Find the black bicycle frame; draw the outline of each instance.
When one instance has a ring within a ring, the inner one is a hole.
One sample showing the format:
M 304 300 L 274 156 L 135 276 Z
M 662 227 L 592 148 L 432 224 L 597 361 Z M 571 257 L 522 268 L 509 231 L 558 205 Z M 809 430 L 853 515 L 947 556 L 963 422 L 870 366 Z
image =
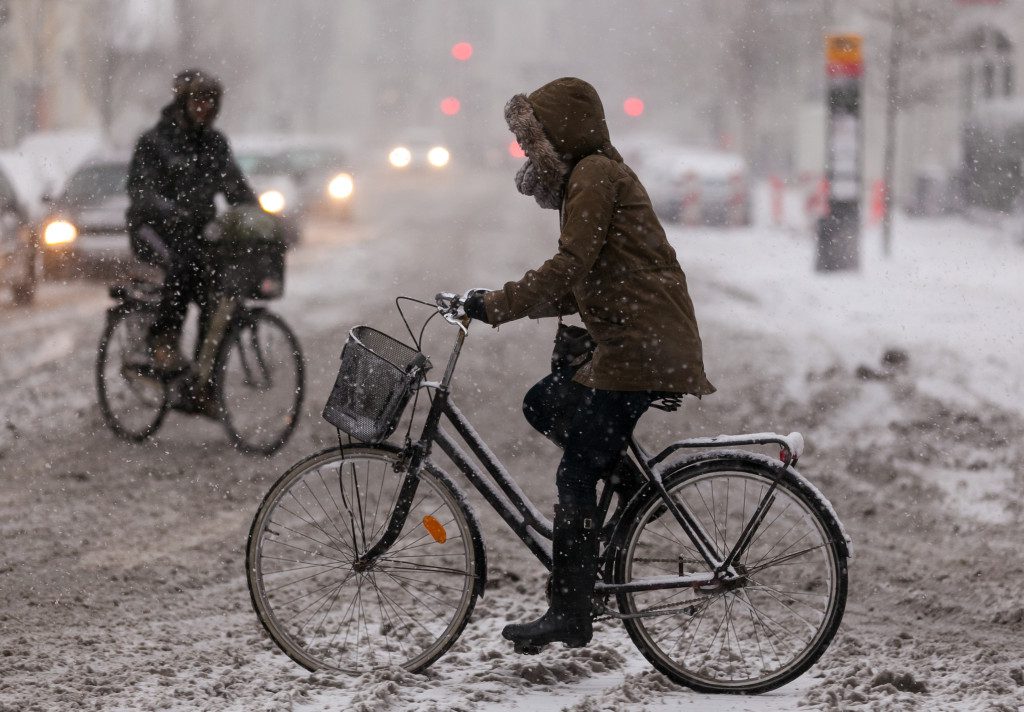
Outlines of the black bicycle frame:
M 193 369 L 182 374 L 177 374 L 170 380 L 178 381 L 187 376 L 193 379 L 192 387 L 199 392 L 209 386 L 215 376 L 214 369 L 223 349 L 228 347 L 230 330 L 241 326 L 248 320 L 253 320 L 264 310 L 262 306 L 251 307 L 246 305 L 244 301 L 232 296 L 223 294 L 215 294 L 210 296 L 214 300 L 203 335 L 203 340 L 197 350 L 194 361 Z M 121 302 L 108 310 L 108 320 L 122 314 L 126 315 L 139 311 L 155 311 L 156 306 L 127 297 L 121 297 Z M 246 374 L 247 379 L 252 380 L 254 370 L 258 369 L 265 377 L 269 370 L 258 349 L 253 349 L 256 356 L 256 364 L 251 364 L 243 358 L 242 367 Z
M 552 524 L 534 505 L 451 399 L 449 388 L 453 372 L 467 334 L 467 324 L 463 323 L 441 382 L 422 384 L 435 391 L 420 437 L 406 448 L 407 474 L 397 497 L 391 520 L 379 539 L 356 561 L 357 565 L 366 566 L 385 553 L 400 536 L 417 490 L 419 470 L 434 443 L 442 450 L 540 562 L 550 571 L 552 565 L 551 546 Z M 652 458 L 632 436 L 628 447 L 644 474 L 708 565 L 709 571 L 619 584 L 598 582 L 596 588 L 598 593 L 620 593 L 703 586 L 740 577 L 732 566 L 749 544 L 754 531 L 764 518 L 774 499 L 775 483 L 770 487 L 732 550 L 723 556 L 706 532 L 684 503 L 675 501 L 667 492 L 656 466 L 674 452 L 683 448 L 722 446 L 717 438 L 695 438 L 678 442 Z M 773 434 L 732 438 L 727 444 L 754 444 L 779 443 L 787 454 L 785 465 L 796 460 L 787 440 Z M 483 471 L 475 464 L 456 439 L 440 426 L 443 416 L 483 467 Z M 602 497 L 603 509 L 600 514 L 603 520 L 610 498 L 607 486 Z

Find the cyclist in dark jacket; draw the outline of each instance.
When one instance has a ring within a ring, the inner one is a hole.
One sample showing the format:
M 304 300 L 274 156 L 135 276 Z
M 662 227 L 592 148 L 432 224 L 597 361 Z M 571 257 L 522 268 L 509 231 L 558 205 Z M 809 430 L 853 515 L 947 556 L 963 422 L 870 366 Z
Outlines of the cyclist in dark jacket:
M 529 94 L 512 97 L 505 109 L 506 121 L 529 159 L 517 175 L 517 187 L 543 207 L 560 210 L 561 231 L 557 253 L 543 265 L 499 289 L 467 298 L 466 315 L 495 325 L 526 316 L 552 316 L 578 313 L 597 345 L 591 360 L 572 374 L 555 372 L 531 389 L 523 404 L 529 422 L 565 450 L 556 477 L 558 496 L 554 521 L 550 609 L 537 621 L 506 626 L 502 635 L 516 643 L 519 650 L 532 651 L 557 640 L 574 647 L 588 644 L 592 635 L 591 614 L 598 548 L 596 488 L 598 479 L 612 475 L 635 425 L 654 400 L 665 395 L 708 395 L 715 390 L 705 376 L 701 341 L 684 274 L 639 180 L 610 142 L 601 101 L 595 89 L 583 80 L 563 77 Z
M 177 345 L 188 304 L 195 301 L 200 308 L 200 338 L 204 330 L 208 315 L 207 298 L 209 258 L 201 234 L 203 229 L 216 215 L 214 196 L 221 192 L 230 204 L 255 203 L 258 199 L 237 165 L 225 136 L 211 127 L 219 111 L 223 89 L 219 80 L 201 70 L 189 69 L 174 76 L 174 100 L 165 107 L 157 124 L 141 136 L 136 145 L 129 170 L 128 189 L 130 204 L 126 215 L 133 251 L 139 259 L 159 265 L 167 272 L 158 314 L 151 329 L 150 342 L 155 367 L 167 370 L 181 370 L 187 363 L 178 351 Z

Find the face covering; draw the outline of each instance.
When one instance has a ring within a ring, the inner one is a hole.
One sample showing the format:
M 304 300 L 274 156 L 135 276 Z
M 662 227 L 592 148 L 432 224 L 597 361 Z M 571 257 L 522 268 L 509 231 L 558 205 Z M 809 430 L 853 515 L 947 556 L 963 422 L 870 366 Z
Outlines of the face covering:
M 562 189 L 555 192 L 541 179 L 537 169 L 529 158 L 517 173 L 515 179 L 517 189 L 521 194 L 534 197 L 539 206 L 546 209 L 557 209 L 561 207 L 562 199 Z

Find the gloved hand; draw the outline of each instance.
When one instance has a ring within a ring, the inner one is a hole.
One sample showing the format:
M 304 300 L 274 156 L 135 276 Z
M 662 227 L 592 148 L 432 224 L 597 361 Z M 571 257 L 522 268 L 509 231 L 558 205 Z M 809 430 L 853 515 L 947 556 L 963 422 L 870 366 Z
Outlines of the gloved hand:
M 487 293 L 487 290 L 478 289 L 476 290 L 471 290 L 467 295 L 463 303 L 463 309 L 466 315 L 473 319 L 481 321 L 485 323 L 489 323 L 484 302 L 483 295 Z

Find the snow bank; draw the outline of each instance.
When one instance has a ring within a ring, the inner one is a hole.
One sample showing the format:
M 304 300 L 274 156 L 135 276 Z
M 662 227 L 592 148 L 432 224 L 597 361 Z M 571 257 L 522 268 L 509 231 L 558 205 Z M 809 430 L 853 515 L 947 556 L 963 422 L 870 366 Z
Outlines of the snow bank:
M 766 228 L 729 231 L 672 228 L 670 235 L 690 282 L 699 318 L 724 321 L 735 328 L 784 337 L 792 347 L 794 359 L 789 386 L 793 397 L 806 393 L 805 374 L 839 365 L 852 369 L 868 364 L 875 365 L 886 350 L 897 348 L 906 352 L 919 373 L 929 374 L 918 384 L 925 390 L 970 403 L 988 402 L 1024 414 L 1024 361 L 1019 357 L 1024 343 L 1024 288 L 1020 277 L 1024 254 L 1019 246 L 997 234 L 959 220 L 897 221 L 891 258 L 882 256 L 878 231 L 867 231 L 862 241 L 862 270 L 850 273 L 817 273 L 813 270 L 814 243 L 810 236 L 798 237 Z M 716 354 L 704 353 L 712 383 Z

